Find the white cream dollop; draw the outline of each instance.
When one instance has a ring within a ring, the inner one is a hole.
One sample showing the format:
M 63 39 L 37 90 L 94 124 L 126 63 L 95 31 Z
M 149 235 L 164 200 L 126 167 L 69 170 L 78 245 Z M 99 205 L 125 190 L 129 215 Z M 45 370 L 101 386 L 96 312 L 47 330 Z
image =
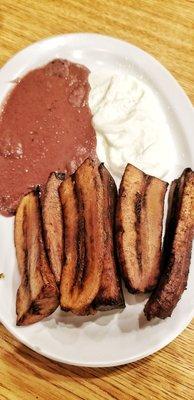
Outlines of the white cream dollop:
M 171 167 L 172 160 L 167 156 L 173 146 L 169 128 L 163 110 L 157 97 L 148 85 L 133 76 L 129 74 L 112 74 L 105 72 L 96 73 L 92 72 L 89 76 L 89 81 L 91 89 L 89 96 L 89 104 L 93 117 L 93 125 L 97 135 L 97 152 L 99 159 L 105 163 L 115 177 L 121 178 L 127 163 L 131 163 L 145 172 L 156 176 L 163 179 Z

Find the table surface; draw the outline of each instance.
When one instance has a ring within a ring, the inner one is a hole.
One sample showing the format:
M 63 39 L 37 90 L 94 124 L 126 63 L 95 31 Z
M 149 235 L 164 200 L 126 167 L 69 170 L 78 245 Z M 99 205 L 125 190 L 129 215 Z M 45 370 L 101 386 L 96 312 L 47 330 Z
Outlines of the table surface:
M 193 47 L 194 41 L 192 20 L 194 20 L 194 2 L 182 0 L 178 1 L 172 0 L 84 0 L 33 0 L 0 0 L 0 67 L 4 64 L 15 52 L 35 41 L 48 36 L 62 33 L 75 32 L 96 32 L 116 36 L 140 47 L 156 57 L 175 77 L 183 87 L 193 103 L 194 101 Z M 178 338 L 165 348 L 152 356 L 138 362 L 121 367 L 96 369 L 88 368 L 79 368 L 53 362 L 35 353 L 22 345 L 10 335 L 4 327 L 0 324 L 0 400 L 37 399 L 51 400 L 60 399 L 108 400 L 115 399 L 124 400 L 146 399 L 160 400 L 165 399 L 190 400 L 194 398 L 194 321 Z

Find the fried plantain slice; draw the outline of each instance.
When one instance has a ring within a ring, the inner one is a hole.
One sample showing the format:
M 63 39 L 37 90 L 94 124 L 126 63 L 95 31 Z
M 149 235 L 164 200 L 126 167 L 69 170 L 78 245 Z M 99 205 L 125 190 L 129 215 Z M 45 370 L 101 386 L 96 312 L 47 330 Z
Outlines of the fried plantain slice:
M 16 253 L 21 279 L 21 283 L 17 292 L 16 306 L 17 320 L 17 325 L 28 325 L 41 320 L 52 313 L 57 307 L 59 303 L 58 295 L 58 291 L 54 277 L 50 269 L 47 261 L 42 238 L 41 214 L 40 211 L 39 197 L 37 193 L 32 192 L 23 197 L 16 212 L 14 233 L 15 241 Z
M 89 312 L 90 305 L 97 294 L 99 290 L 103 266 L 104 250 L 103 208 L 103 189 L 101 180 L 97 165 L 92 160 L 88 159 L 78 168 L 75 174 L 64 181 L 59 188 L 59 192 L 62 205 L 65 237 L 65 262 L 62 271 L 60 290 L 60 300 L 61 308 L 67 311 L 71 311 L 77 314 L 82 315 Z
M 115 251 L 114 246 L 114 237 L 115 213 L 117 197 L 117 189 L 114 180 L 108 171 L 102 163 L 99 167 L 99 170 L 103 187 L 103 216 L 104 222 L 105 244 L 106 251 L 105 251 L 103 263 L 103 269 L 101 279 L 100 288 L 98 293 L 92 304 L 95 310 L 107 310 L 119 308 L 124 308 L 125 304 L 121 285 L 121 281 L 118 273 L 118 269 L 116 265 Z
M 128 164 L 125 170 L 120 187 L 116 213 L 116 237 L 118 257 L 119 263 L 121 268 L 121 272 L 128 290 L 133 293 L 150 291 L 154 288 L 157 282 L 160 270 L 161 245 L 164 199 L 167 187 L 167 183 L 159 179 L 145 174 L 140 170 L 132 165 Z
M 61 173 L 57 173 L 53 172 L 50 176 L 47 183 L 45 191 L 43 195 L 42 204 L 42 209 L 43 223 L 45 244 L 48 257 L 52 271 L 55 277 L 56 281 L 58 285 L 60 284 L 61 272 L 64 257 L 63 256 L 63 231 L 62 210 L 60 201 L 59 196 L 58 189 L 61 183 L 64 179 L 65 175 Z
M 155 317 L 162 318 L 170 317 L 180 298 L 186 287 L 188 277 L 190 260 L 191 256 L 192 242 L 194 230 L 194 172 L 190 169 L 185 169 L 180 178 L 174 181 L 171 185 L 169 196 L 169 202 L 165 236 L 164 239 L 162 263 L 162 271 L 160 279 L 156 288 L 147 303 L 144 310 L 147 319 L 150 320 Z

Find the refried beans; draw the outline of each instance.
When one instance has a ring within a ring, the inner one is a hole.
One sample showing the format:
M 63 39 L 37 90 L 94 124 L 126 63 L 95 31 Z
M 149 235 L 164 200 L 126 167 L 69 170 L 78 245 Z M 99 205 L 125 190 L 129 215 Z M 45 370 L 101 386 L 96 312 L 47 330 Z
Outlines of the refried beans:
M 18 82 L 5 101 L 0 117 L 0 213 L 4 215 L 14 214 L 20 198 L 38 184 L 44 186 L 51 171 L 65 172 L 69 174 L 73 173 L 82 162 L 88 157 L 95 157 L 96 145 L 96 138 L 91 122 L 92 116 L 88 104 L 88 96 L 90 88 L 88 81 L 89 70 L 83 66 L 64 60 L 57 59 L 43 67 L 30 72 Z

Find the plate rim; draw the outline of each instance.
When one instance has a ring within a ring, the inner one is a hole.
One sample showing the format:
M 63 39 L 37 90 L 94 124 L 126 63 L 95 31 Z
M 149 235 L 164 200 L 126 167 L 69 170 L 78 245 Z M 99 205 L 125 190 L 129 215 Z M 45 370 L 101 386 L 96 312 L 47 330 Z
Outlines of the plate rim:
M 166 339 L 162 341 L 160 345 L 156 345 L 152 347 L 152 350 L 143 352 L 136 357 L 128 357 L 128 358 L 115 361 L 107 362 L 89 362 L 85 363 L 79 362 L 73 362 L 69 359 L 64 360 L 57 356 L 53 356 L 52 354 L 47 355 L 46 351 L 39 349 L 37 347 L 30 344 L 24 339 L 21 340 L 21 337 L 17 333 L 13 332 L 15 328 L 10 328 L 6 322 L 0 321 L 3 325 L 8 331 L 10 333 L 18 340 L 18 342 L 24 345 L 31 350 L 53 361 L 62 363 L 63 364 L 72 365 L 78 367 L 99 368 L 114 367 L 122 365 L 131 364 L 152 355 L 166 347 L 182 333 L 190 323 L 194 317 L 194 310 L 190 312 L 188 319 L 185 322 L 180 329 L 177 329 L 176 335 L 172 335 Z

